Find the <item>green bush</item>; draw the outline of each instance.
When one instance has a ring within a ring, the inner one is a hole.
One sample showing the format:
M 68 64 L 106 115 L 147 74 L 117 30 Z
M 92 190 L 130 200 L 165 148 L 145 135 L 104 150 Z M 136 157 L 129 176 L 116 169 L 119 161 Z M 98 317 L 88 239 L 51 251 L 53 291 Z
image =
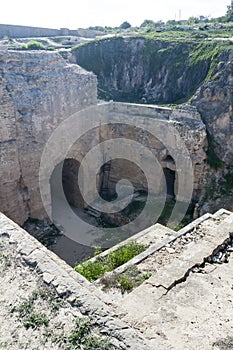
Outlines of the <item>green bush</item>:
M 109 272 L 122 265 L 130 260 L 137 255 L 146 250 L 147 246 L 143 244 L 140 244 L 136 242 L 131 242 L 124 246 L 120 247 L 106 256 L 104 257 L 98 257 L 93 261 L 88 260 L 83 262 L 79 264 L 74 267 L 75 271 L 81 274 L 91 282 L 97 279 L 102 276 L 105 272 Z
M 102 277 L 100 281 L 103 286 L 103 290 L 108 290 L 112 288 L 115 288 L 120 289 L 122 294 L 126 292 L 130 292 L 135 288 L 141 285 L 145 280 L 149 279 L 152 275 L 152 273 L 148 271 L 144 273 L 138 269 L 137 265 L 133 265 L 128 268 L 127 268 L 125 272 L 119 275 L 117 273 L 113 273 Z
M 134 288 L 134 284 L 133 282 L 128 276 L 124 275 L 120 275 L 117 280 L 118 284 L 119 283 L 121 291 L 123 294 L 126 291 L 130 291 Z
M 75 328 L 68 338 L 68 342 L 67 340 L 66 342 L 68 346 L 67 349 L 73 349 L 94 350 L 92 349 L 99 350 L 110 350 L 109 338 L 102 338 L 92 333 L 90 320 L 88 319 L 77 318 L 76 321 L 76 326 Z
M 31 40 L 33 41 L 31 41 L 24 45 L 22 47 L 23 50 L 43 50 L 45 49 L 44 45 L 37 41 Z
M 114 269 L 122 265 L 130 260 L 134 257 L 142 252 L 146 249 L 146 246 L 142 244 L 138 244 L 137 242 L 130 242 L 130 243 L 126 245 L 119 248 L 108 255 L 108 259 L 110 264 L 112 267 L 112 269 Z
M 49 323 L 49 321 L 45 313 L 37 312 L 33 312 L 27 317 L 26 317 L 23 323 L 26 329 L 31 328 L 35 329 L 38 328 L 43 325 L 47 327 Z

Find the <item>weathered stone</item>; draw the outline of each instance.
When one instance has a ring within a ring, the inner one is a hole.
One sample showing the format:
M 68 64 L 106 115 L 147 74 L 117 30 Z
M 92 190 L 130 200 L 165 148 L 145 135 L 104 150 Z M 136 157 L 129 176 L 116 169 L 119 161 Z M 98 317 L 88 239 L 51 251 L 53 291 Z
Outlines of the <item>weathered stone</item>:
M 41 217 L 45 216 L 39 193 L 39 168 L 43 147 L 54 129 L 64 119 L 83 108 L 96 103 L 96 79 L 94 75 L 85 71 L 76 65 L 67 64 L 58 53 L 40 52 L 30 52 L 0 51 L 0 117 L 1 121 L 0 144 L 1 170 L 0 196 L 1 210 L 19 223 L 23 223 L 28 217 Z

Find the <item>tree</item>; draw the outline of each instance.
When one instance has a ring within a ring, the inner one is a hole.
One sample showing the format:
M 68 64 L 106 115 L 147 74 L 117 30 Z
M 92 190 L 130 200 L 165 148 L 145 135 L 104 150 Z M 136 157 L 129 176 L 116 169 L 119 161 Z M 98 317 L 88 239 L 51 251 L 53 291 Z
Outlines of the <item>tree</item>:
M 144 27 L 150 26 L 151 28 L 153 26 L 154 28 L 154 24 L 155 24 L 153 20 L 146 20 L 148 19 L 144 20 L 140 26 L 141 28 Z
M 227 22 L 233 22 L 233 0 L 231 0 L 231 6 L 230 4 L 227 8 L 226 18 Z
M 192 17 L 194 16 L 190 17 L 189 18 L 186 23 L 186 24 L 191 25 L 197 24 L 199 21 L 200 20 L 196 17 Z
M 131 24 L 129 22 L 126 21 L 124 22 L 120 25 L 121 30 L 122 29 L 127 29 L 131 27 Z

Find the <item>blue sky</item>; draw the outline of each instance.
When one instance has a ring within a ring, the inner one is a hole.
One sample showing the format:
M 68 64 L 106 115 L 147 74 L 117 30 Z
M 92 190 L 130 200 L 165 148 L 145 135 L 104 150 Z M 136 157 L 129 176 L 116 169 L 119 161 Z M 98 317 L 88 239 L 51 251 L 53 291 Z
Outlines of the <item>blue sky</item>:
M 140 25 L 144 19 L 151 19 L 156 21 L 161 19 L 165 21 L 169 19 L 179 19 L 179 14 L 181 14 L 181 19 L 186 19 L 191 16 L 198 16 L 202 15 L 214 17 L 225 15 L 227 7 L 231 2 L 231 0 L 164 0 L 160 1 L 152 0 L 144 0 L 140 1 L 134 0 L 68 0 L 64 1 L 54 0 L 41 0 L 37 1 L 29 0 L 3 0 L 1 4 L 0 19 L 0 23 L 9 24 L 15 24 L 41 26 L 53 28 L 67 27 L 70 28 L 87 27 L 92 25 L 117 26 L 127 19 L 132 25 Z

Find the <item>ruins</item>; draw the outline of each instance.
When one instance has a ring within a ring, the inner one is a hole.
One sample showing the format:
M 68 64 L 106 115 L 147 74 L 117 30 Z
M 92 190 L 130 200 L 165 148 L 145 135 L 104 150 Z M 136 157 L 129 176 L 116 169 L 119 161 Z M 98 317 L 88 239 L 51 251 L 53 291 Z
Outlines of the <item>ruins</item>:
M 104 101 L 98 99 L 98 80 L 109 85 L 109 91 L 120 89 L 117 68 L 104 61 L 103 69 L 98 76 L 78 65 L 84 51 L 98 60 L 98 45 L 109 45 L 112 53 L 112 45 L 126 45 L 128 50 L 141 49 L 146 42 L 138 38 L 136 46 L 128 39 L 107 39 L 97 43 L 93 41 L 80 48 L 70 52 L 65 59 L 60 51 L 0 50 L 0 175 L 0 260 L 1 264 L 0 315 L 2 319 L 0 349 L 67 349 L 77 331 L 77 319 L 88 319 L 87 333 L 94 331 L 86 341 L 100 349 L 231 349 L 233 345 L 232 330 L 233 326 L 232 311 L 233 208 L 232 197 L 232 119 L 233 49 L 222 52 L 216 65 L 213 77 L 207 82 L 208 68 L 200 73 L 191 102 L 173 106 L 156 105 L 143 100 L 132 103 L 114 100 Z M 77 242 L 82 246 L 93 246 L 97 240 L 104 251 L 89 261 L 101 259 L 131 242 L 145 245 L 146 250 L 94 281 L 90 281 L 73 269 L 74 261 L 65 259 L 71 266 L 33 237 L 20 226 L 30 219 L 54 222 L 67 236 L 73 250 Z M 171 227 L 168 217 L 165 225 L 156 221 L 162 215 L 159 207 L 156 220 L 156 207 L 151 207 L 148 216 L 135 222 L 129 233 L 119 233 L 119 237 L 99 237 L 96 223 L 100 218 L 115 229 L 127 224 L 143 209 L 132 211 L 108 210 L 108 204 L 121 206 L 127 207 L 130 197 L 136 208 L 152 194 L 160 201 L 178 203 L 188 209 L 190 204 L 192 221 L 182 227 Z M 156 98 L 167 81 L 168 88 L 161 98 L 170 99 L 170 63 L 164 62 L 164 77 L 158 78 L 158 85 L 148 77 L 144 87 L 148 93 L 148 98 Z M 134 88 L 143 76 L 143 69 L 133 56 L 132 62 L 137 68 L 131 76 L 130 64 L 124 66 L 125 72 L 121 82 L 123 88 Z M 130 278 L 134 269 L 144 278 L 139 284 L 121 291 L 115 277 Z M 184 71 L 178 80 L 180 89 L 192 90 L 186 83 Z M 75 217 L 77 213 L 84 221 L 89 217 L 88 226 L 77 227 Z M 31 311 L 22 308 L 22 300 L 30 305 Z M 0 25 L 0 36 L 10 29 Z M 67 214 L 69 226 L 62 225 Z M 85 172 L 80 183 L 79 172 Z M 40 313 L 42 320 L 34 318 Z M 168 48 L 160 47 L 162 53 Z M 88 169 L 90 178 L 85 177 Z M 38 36 L 43 36 L 38 28 Z

